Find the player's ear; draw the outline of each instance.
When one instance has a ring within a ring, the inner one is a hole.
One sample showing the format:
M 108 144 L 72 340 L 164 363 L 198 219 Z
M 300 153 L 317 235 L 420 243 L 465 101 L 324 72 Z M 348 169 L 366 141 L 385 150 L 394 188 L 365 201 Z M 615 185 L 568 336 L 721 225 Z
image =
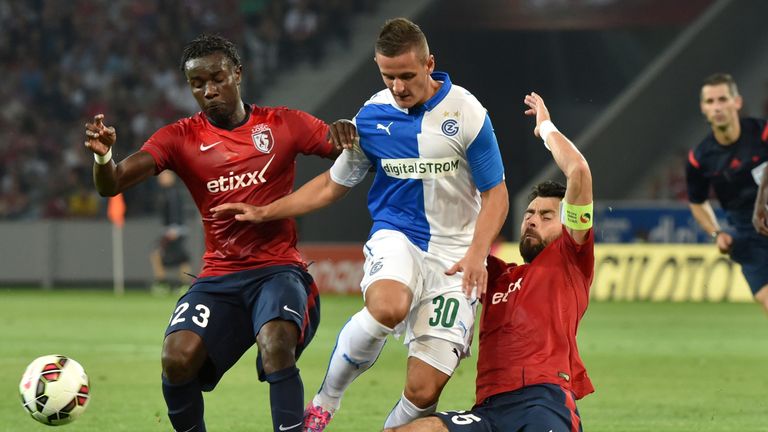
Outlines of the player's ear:
M 236 83 L 239 85 L 241 83 L 242 71 L 242 65 L 238 65 L 235 69 L 235 75 Z
M 738 95 L 734 97 L 734 102 L 737 109 L 739 110 L 742 108 L 743 104 L 743 99 L 741 95 Z
M 427 69 L 429 74 L 430 74 L 434 71 L 435 67 L 435 62 L 434 55 L 430 54 L 429 55 L 426 64 Z

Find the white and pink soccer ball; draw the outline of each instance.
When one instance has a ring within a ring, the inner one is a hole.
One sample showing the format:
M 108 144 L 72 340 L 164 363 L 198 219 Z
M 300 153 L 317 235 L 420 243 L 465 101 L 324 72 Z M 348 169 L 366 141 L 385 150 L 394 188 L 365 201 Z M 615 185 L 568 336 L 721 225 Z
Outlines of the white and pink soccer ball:
M 60 355 L 46 355 L 33 360 L 26 369 L 19 385 L 19 389 L 23 406 L 32 418 L 47 425 L 60 425 L 72 422 L 84 412 L 90 399 L 90 386 L 89 379 L 84 369 L 76 360 Z

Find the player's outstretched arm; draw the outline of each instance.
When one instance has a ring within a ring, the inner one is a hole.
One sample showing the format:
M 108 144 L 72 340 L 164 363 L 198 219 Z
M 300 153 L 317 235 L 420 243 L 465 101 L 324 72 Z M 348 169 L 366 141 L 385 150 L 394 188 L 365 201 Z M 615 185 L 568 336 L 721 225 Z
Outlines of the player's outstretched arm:
M 133 154 L 117 164 L 112 160 L 112 148 L 116 141 L 116 131 L 114 127 L 105 126 L 103 122 L 104 114 L 97 114 L 92 121 L 85 124 L 85 132 L 86 136 L 85 147 L 92 151 L 95 158 L 93 172 L 94 183 L 99 194 L 103 196 L 113 196 L 118 194 L 154 174 L 156 167 L 154 159 L 150 154 L 142 151 Z
M 550 150 L 556 163 L 566 177 L 566 190 L 564 202 L 572 206 L 591 206 L 593 202 L 592 177 L 589 166 L 585 158 L 571 141 L 554 127 L 548 110 L 541 96 L 533 92 L 525 96 L 524 102 L 530 108 L 525 111 L 526 115 L 535 116 L 536 120 L 535 135 L 542 138 Z M 580 244 L 584 242 L 589 229 L 573 229 L 569 227 L 569 232 L 576 242 Z
M 753 225 L 758 233 L 768 236 L 768 166 L 766 166 L 764 170 L 757 194 L 753 216 Z
M 333 181 L 330 176 L 330 172 L 326 171 L 308 182 L 294 192 L 265 206 L 256 206 L 245 203 L 226 203 L 215 207 L 211 209 L 212 216 L 216 218 L 225 218 L 234 216 L 235 220 L 257 223 L 303 215 L 331 204 L 346 195 L 350 188 L 341 185 Z

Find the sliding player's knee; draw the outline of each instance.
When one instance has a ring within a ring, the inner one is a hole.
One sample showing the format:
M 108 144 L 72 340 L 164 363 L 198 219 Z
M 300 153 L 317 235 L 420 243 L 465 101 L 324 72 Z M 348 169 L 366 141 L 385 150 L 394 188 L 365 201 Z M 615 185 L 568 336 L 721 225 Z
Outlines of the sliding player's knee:
M 289 321 L 275 320 L 264 325 L 257 336 L 257 343 L 262 359 L 264 370 L 267 374 L 290 367 L 295 365 L 295 353 L 298 341 L 299 331 L 295 323 Z
M 405 425 L 393 428 L 384 429 L 383 432 L 449 432 L 449 431 L 443 422 L 438 417 L 424 417 L 426 418 L 421 418 Z

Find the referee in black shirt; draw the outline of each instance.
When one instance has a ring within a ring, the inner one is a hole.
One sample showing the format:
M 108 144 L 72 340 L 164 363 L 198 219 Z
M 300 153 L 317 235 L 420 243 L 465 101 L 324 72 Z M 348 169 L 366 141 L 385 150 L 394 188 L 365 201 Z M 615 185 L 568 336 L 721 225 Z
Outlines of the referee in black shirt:
M 702 228 L 711 235 L 721 253 L 727 254 L 739 264 L 756 301 L 768 312 L 768 237 L 759 235 L 752 224 L 752 219 L 760 178 L 768 163 L 768 131 L 765 120 L 750 118 L 740 118 L 739 113 L 743 103 L 735 82 L 729 74 L 719 73 L 706 78 L 701 89 L 700 98 L 701 111 L 711 126 L 711 131 L 703 141 L 689 153 L 686 171 L 689 205 L 695 219 Z M 720 227 L 709 202 L 710 186 L 726 215 L 732 230 L 726 231 Z

